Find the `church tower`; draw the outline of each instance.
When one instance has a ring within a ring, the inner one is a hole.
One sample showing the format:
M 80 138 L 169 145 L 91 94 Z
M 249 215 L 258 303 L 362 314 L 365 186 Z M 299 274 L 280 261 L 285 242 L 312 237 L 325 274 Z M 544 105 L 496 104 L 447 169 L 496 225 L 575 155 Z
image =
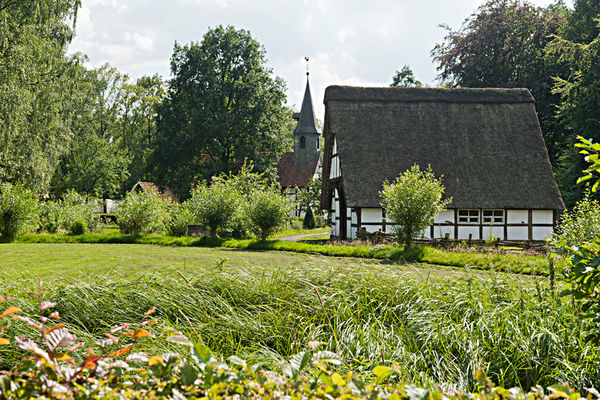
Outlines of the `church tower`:
M 317 128 L 317 123 L 314 114 L 313 106 L 309 82 L 309 72 L 306 72 L 307 78 L 305 91 L 300 113 L 293 114 L 298 123 L 294 131 L 294 163 L 298 166 L 308 165 L 318 158 L 320 154 L 319 145 L 320 133 Z

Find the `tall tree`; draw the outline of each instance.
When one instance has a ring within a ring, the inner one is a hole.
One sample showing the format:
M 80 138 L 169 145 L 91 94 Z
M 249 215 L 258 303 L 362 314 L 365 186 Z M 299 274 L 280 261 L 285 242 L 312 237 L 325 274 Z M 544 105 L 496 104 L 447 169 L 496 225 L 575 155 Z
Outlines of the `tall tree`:
M 536 100 L 536 106 L 552 164 L 556 166 L 560 156 L 568 145 L 567 139 L 556 123 L 554 116 L 555 106 L 560 100 L 557 94 L 552 93 L 553 77 L 564 75 L 563 65 L 548 63 L 544 56 L 545 47 L 551 40 L 551 35 L 558 33 L 567 13 L 567 9 L 559 3 L 547 8 L 540 8 L 518 0 L 490 0 L 483 5 L 472 15 L 466 19 L 461 29 L 455 32 L 446 26 L 448 33 L 443 43 L 436 45 L 432 52 L 432 57 L 438 64 L 439 78 L 450 82 L 451 86 L 476 87 L 525 87 L 530 89 Z
M 267 169 L 275 158 L 283 151 L 287 141 L 284 136 L 287 113 L 285 106 L 285 85 L 281 79 L 272 75 L 271 69 L 266 66 L 265 49 L 245 30 L 238 30 L 231 26 L 219 26 L 205 33 L 201 43 L 193 43 L 183 46 L 176 43 L 171 61 L 171 70 L 174 77 L 169 83 L 169 89 L 165 100 L 158 110 L 158 133 L 152 160 L 157 178 L 180 195 L 186 195 L 189 189 L 188 184 L 199 174 L 204 178 L 220 172 L 234 172 L 240 168 L 242 159 L 251 160 L 259 171 Z
M 73 25 L 80 0 L 0 0 L 0 99 L 0 181 L 22 181 L 37 192 L 46 192 L 58 159 L 65 150 L 71 137 L 69 122 L 72 116 L 71 97 L 73 90 L 73 79 L 77 69 L 78 58 L 67 59 L 66 48 L 73 36 Z
M 123 88 L 128 78 L 107 64 L 96 70 L 86 70 L 80 67 L 77 101 L 74 105 L 77 111 L 77 117 L 72 124 L 74 136 L 69 146 L 69 151 L 61 158 L 59 167 L 52 180 L 52 188 L 55 193 L 62 193 L 69 189 L 74 189 L 79 192 L 101 197 L 112 197 L 121 193 L 122 183 L 128 178 L 130 159 L 123 148 L 121 125 L 119 119 L 124 96 Z
M 584 197 L 585 184 L 576 184 L 577 179 L 585 165 L 584 159 L 575 147 L 576 136 L 580 135 L 588 139 L 592 139 L 596 142 L 600 140 L 600 23 L 600 3 L 583 0 L 575 1 L 575 8 L 567 20 L 575 22 L 573 26 L 567 24 L 561 36 L 556 36 L 548 46 L 547 55 L 550 60 L 567 65 L 570 71 L 565 78 L 555 77 L 554 93 L 560 96 L 560 102 L 557 111 L 558 120 L 563 128 L 569 135 L 569 150 L 563 155 L 557 177 L 567 207 L 573 207 L 576 202 Z M 586 22 L 596 20 L 596 26 L 592 25 Z

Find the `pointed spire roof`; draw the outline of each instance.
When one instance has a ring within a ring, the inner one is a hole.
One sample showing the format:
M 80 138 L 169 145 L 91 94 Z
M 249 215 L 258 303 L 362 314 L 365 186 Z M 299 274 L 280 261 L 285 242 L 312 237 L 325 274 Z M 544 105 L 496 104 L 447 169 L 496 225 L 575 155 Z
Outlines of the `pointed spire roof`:
M 307 71 L 307 82 L 301 109 L 298 120 L 298 124 L 295 130 L 294 129 L 294 134 L 305 133 L 311 133 L 320 134 L 317 128 L 317 123 L 314 114 L 313 106 L 310 89 L 309 80 Z

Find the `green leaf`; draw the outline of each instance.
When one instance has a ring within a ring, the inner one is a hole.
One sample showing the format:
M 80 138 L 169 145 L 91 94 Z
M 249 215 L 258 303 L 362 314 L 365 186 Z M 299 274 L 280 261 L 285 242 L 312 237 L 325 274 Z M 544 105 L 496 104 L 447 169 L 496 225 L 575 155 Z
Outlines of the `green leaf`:
M 192 386 L 197 377 L 197 373 L 195 369 L 192 365 L 188 364 L 186 364 L 181 370 L 181 380 L 184 386 Z
M 303 351 L 292 356 L 290 360 L 290 364 L 291 370 L 290 369 L 291 379 L 295 379 L 299 376 L 300 372 L 304 369 L 310 360 L 311 352 L 309 351 Z
M 393 373 L 392 369 L 386 366 L 383 366 L 379 365 L 374 368 L 373 371 L 377 378 L 377 383 L 379 383 L 388 377 Z
M 313 363 L 314 362 L 324 362 L 336 365 L 341 365 L 342 361 L 341 357 L 336 353 L 334 353 L 330 351 L 319 351 L 314 354 L 312 358 Z

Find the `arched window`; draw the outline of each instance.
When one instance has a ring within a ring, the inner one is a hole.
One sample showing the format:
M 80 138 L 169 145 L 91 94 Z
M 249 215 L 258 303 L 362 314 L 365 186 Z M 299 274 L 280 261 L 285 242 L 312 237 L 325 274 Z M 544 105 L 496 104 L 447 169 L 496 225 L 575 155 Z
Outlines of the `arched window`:
M 304 136 L 301 136 L 300 141 L 300 146 L 298 146 L 302 149 L 304 149 L 306 146 L 306 140 Z

